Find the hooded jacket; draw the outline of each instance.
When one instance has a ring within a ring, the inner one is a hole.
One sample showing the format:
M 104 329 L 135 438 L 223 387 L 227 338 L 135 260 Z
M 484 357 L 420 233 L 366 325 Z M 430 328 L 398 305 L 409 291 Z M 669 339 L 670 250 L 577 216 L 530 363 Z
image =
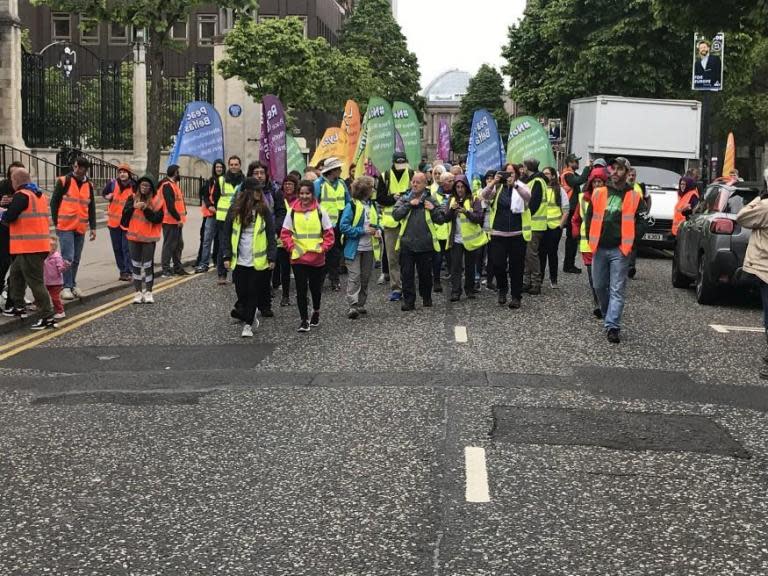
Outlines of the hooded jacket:
M 215 206 L 216 200 L 221 194 L 219 177 L 216 173 L 216 167 L 221 165 L 224 169 L 222 175 L 226 172 L 226 166 L 222 159 L 217 159 L 213 164 L 211 177 L 206 181 L 202 185 L 199 193 L 202 205 L 203 205 L 210 211 L 215 212 Z M 211 194 L 211 190 L 213 187 L 213 194 Z
M 298 214 L 302 215 L 307 212 L 316 211 L 320 212 L 321 225 L 323 232 L 322 249 L 322 253 L 308 252 L 295 260 L 291 259 L 291 264 L 301 264 L 316 267 L 321 267 L 325 265 L 325 254 L 333 247 L 335 239 L 334 228 L 332 223 L 328 215 L 320 206 L 315 198 L 306 210 L 302 205 L 300 201 L 296 200 L 291 206 L 284 220 L 280 234 L 280 238 L 286 251 L 291 254 L 295 245 L 293 237 L 294 228 L 293 223 L 293 219 Z
M 123 229 L 127 230 L 134 213 L 134 196 L 130 196 L 127 200 L 124 207 L 121 222 Z M 164 202 L 158 210 L 154 210 L 149 206 L 145 207 L 143 211 L 145 217 L 151 224 L 158 224 L 162 222 L 164 214 Z M 151 190 L 150 198 L 154 199 L 157 193 L 155 183 L 150 177 L 145 175 L 138 180 L 136 185 L 137 195 L 142 182 L 149 182 Z
M 484 213 L 481 200 L 478 196 L 473 199 L 466 175 L 460 175 L 455 177 L 454 191 L 448 200 L 446 210 L 446 221 L 450 223 L 450 231 L 447 242 L 447 248 L 452 247 L 455 241 L 456 227 L 459 226 L 459 213 L 457 209 L 451 207 L 454 203 L 454 198 L 458 203 L 458 197 L 455 191 L 455 183 L 462 182 L 465 186 L 467 193 L 465 199 L 469 199 L 471 204 L 471 211 L 465 214 L 468 220 L 472 223 L 482 225 L 484 221 Z

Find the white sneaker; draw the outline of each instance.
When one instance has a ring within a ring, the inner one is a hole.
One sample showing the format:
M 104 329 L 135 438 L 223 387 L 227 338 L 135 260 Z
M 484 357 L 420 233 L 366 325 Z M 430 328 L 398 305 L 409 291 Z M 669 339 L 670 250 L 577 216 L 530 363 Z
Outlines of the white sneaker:
M 142 292 L 136 292 L 132 301 L 133 304 L 139 304 L 143 303 L 143 296 Z
M 252 326 L 252 327 L 254 330 L 259 328 L 260 324 L 260 322 L 258 318 L 258 316 L 257 315 L 254 319 Z
M 253 330 L 251 325 L 245 324 L 242 331 L 241 336 L 241 337 L 246 338 L 252 338 L 253 336 Z
M 82 296 L 82 292 L 76 287 L 75 286 L 72 290 L 72 294 L 77 298 L 79 298 Z
M 559 289 L 558 283 L 551 280 L 550 281 L 550 288 L 555 289 Z
M 386 280 L 385 277 L 386 276 L 382 273 L 379 277 L 377 281 L 377 284 L 380 285 L 384 285 Z
M 66 313 L 64 312 L 60 312 L 62 313 L 58 313 L 54 314 L 53 318 L 56 320 L 64 319 L 66 317 Z
M 73 290 L 66 288 L 64 288 L 61 293 L 61 299 L 66 300 L 74 300 L 75 298 L 74 293 L 73 295 Z
M 153 293 L 149 291 L 145 291 L 147 292 L 143 292 L 143 301 L 144 303 L 153 304 L 154 300 Z

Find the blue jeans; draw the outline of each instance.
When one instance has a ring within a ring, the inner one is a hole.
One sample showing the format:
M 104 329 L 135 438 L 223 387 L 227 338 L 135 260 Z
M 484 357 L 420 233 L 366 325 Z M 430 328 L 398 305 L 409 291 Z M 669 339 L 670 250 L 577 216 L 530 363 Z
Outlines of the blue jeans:
M 72 231 L 67 231 L 57 230 L 57 234 L 59 241 L 61 254 L 63 259 L 71 263 L 71 265 L 63 274 L 65 289 L 72 289 L 76 287 L 76 278 L 84 243 L 85 235 Z
M 599 247 L 593 258 L 592 271 L 594 286 L 604 318 L 604 328 L 609 329 L 620 329 L 621 318 L 625 302 L 625 293 L 630 259 L 622 254 L 619 248 L 604 249 Z
M 766 331 L 768 331 L 768 284 L 760 280 L 760 291 L 762 303 L 763 313 L 763 320 Z
M 109 228 L 111 242 L 115 258 L 116 264 L 121 274 L 132 274 L 132 268 L 126 232 L 119 227 L 115 228 Z
M 216 217 L 207 217 L 204 221 L 204 227 L 203 238 L 201 248 L 200 257 L 197 263 L 197 268 L 208 268 L 211 256 L 211 250 L 216 232 Z

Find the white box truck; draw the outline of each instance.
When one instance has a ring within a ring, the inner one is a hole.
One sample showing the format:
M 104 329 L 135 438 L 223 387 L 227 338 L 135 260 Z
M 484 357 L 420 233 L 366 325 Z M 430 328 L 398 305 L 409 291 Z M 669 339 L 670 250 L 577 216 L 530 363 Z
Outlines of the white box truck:
M 641 243 L 659 247 L 670 247 L 675 243 L 671 233 L 672 216 L 677 199 L 677 187 L 679 179 L 692 163 L 697 165 L 700 157 L 701 103 L 695 100 L 666 100 L 600 95 L 572 100 L 569 107 L 568 126 L 568 151 L 582 157 L 582 165 L 597 158 L 604 158 L 608 161 L 618 156 L 627 157 L 638 172 L 638 181 L 645 184 L 652 197 L 650 214 L 655 221 L 654 226 L 641 238 Z

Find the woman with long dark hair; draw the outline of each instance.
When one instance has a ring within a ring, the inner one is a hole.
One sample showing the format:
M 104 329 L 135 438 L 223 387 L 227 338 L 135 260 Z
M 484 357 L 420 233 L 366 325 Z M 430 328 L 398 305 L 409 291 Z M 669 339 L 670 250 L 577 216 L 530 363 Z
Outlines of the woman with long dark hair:
M 482 202 L 479 198 L 473 199 L 468 180 L 465 175 L 455 176 L 455 181 L 448 205 L 448 218 L 450 229 L 447 244 L 450 257 L 451 281 L 452 288 L 450 301 L 455 302 L 460 300 L 462 289 L 462 273 L 464 277 L 464 293 L 468 299 L 476 299 L 475 275 L 477 258 L 480 254 L 482 247 L 488 243 L 489 239 L 482 226 L 484 218 Z
M 271 309 L 271 296 L 270 283 L 272 271 L 275 267 L 276 245 L 274 219 L 265 200 L 262 184 L 255 179 L 247 177 L 228 215 L 225 226 L 226 236 L 230 241 L 224 248 L 224 262 L 226 269 L 233 269 L 233 280 L 238 298 L 233 315 L 244 322 L 242 337 L 253 337 L 253 328 L 258 328 L 259 322 L 256 316 L 257 309 L 263 313 Z

